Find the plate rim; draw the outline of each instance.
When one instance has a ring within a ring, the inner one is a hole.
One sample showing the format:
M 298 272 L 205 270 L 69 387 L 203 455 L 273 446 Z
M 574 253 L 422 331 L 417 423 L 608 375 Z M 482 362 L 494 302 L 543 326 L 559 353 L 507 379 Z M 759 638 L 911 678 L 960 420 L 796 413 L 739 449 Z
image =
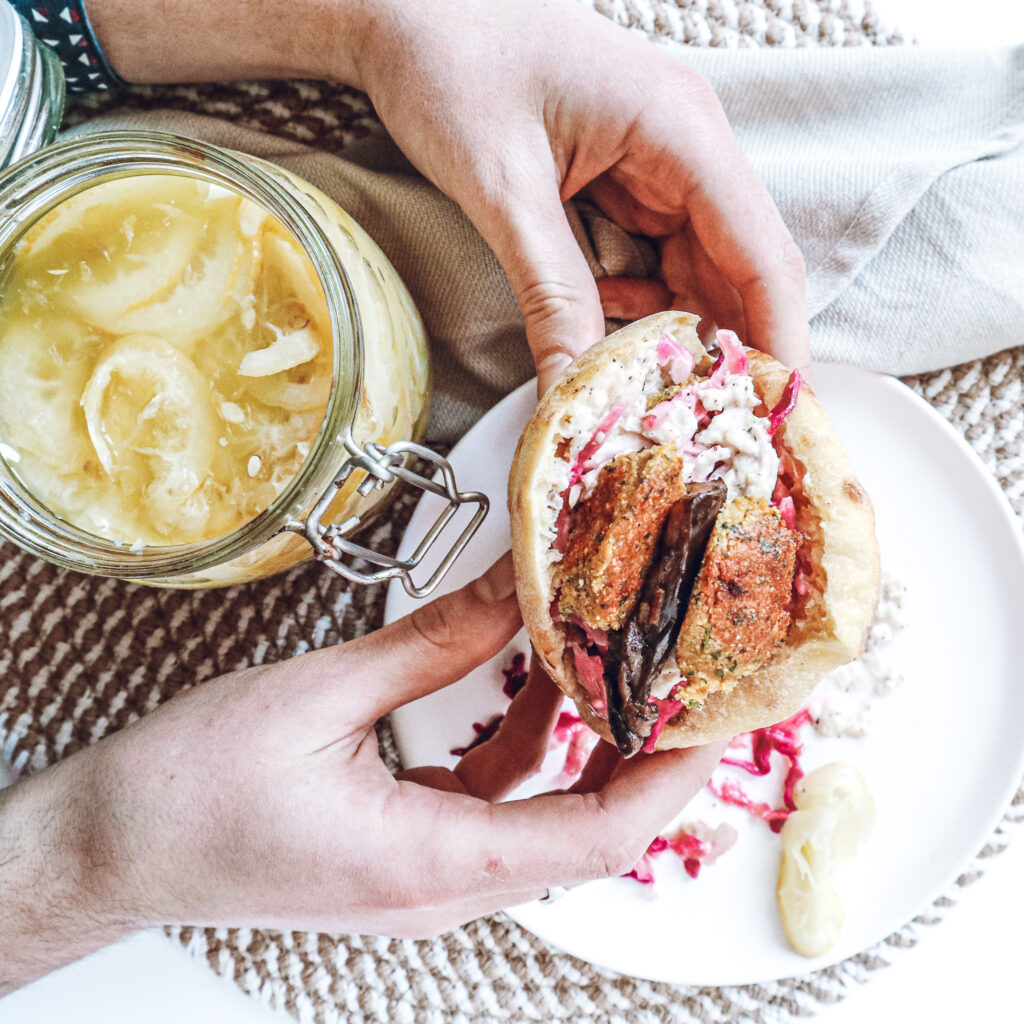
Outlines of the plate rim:
M 901 930 L 955 886 L 957 880 L 978 856 L 1005 817 L 1013 799 L 1024 784 L 1024 746 L 1024 742 L 1017 747 L 1013 777 L 999 789 L 999 802 L 992 805 L 998 809 L 988 816 L 980 843 L 971 855 L 957 859 L 940 886 L 922 902 L 913 914 L 866 946 L 845 950 L 837 957 L 828 953 L 807 961 L 807 970 L 800 972 L 751 976 L 743 980 L 693 980 L 678 976 L 668 977 L 658 973 L 631 974 L 614 965 L 536 931 L 532 924 L 524 923 L 514 906 L 501 911 L 536 938 L 565 954 L 622 977 L 636 977 L 662 984 L 717 987 L 762 984 L 800 977 L 840 964 L 884 942 L 887 937 Z M 812 368 L 860 377 L 870 387 L 878 386 L 907 403 L 939 429 L 945 440 L 955 445 L 981 479 L 1015 542 L 1012 553 L 1024 571 L 1024 528 L 995 476 L 963 435 L 925 399 L 897 377 L 849 364 L 814 361 Z M 483 414 L 456 443 L 449 454 L 450 459 L 479 430 L 486 430 L 487 421 L 503 414 L 507 406 L 521 399 L 524 392 L 536 388 L 536 378 L 531 378 L 505 396 Z M 397 618 L 394 606 L 406 599 L 404 591 L 392 581 L 385 601 L 384 624 Z M 399 556 L 411 544 L 414 522 L 419 511 L 418 503 L 399 545 Z

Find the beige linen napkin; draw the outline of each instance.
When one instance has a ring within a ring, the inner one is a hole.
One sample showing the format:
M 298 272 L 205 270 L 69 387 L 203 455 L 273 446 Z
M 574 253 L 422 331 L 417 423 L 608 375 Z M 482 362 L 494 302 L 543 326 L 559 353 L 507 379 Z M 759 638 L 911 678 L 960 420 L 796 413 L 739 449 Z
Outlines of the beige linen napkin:
M 755 50 L 730 51 L 671 48 L 710 79 L 746 152 L 767 185 L 806 258 L 813 350 L 818 359 L 851 363 L 894 374 L 921 373 L 988 355 L 1024 341 L 1024 48 L 981 51 L 912 48 Z
M 710 77 L 750 158 L 769 187 L 808 261 L 808 304 L 815 357 L 898 374 L 921 372 L 987 355 L 1020 342 L 1024 297 L 1024 51 L 954 52 L 897 48 L 729 51 L 674 47 L 678 55 Z M 428 434 L 433 439 L 453 440 L 503 395 L 533 375 L 514 296 L 495 257 L 456 206 L 414 171 L 389 140 L 378 135 L 351 144 L 341 157 L 199 115 L 158 111 L 101 117 L 78 131 L 130 126 L 174 131 L 275 160 L 334 196 L 377 240 L 410 288 L 432 338 L 437 391 Z M 585 203 L 568 210 L 594 274 L 646 275 L 656 263 L 651 246 L 622 232 Z

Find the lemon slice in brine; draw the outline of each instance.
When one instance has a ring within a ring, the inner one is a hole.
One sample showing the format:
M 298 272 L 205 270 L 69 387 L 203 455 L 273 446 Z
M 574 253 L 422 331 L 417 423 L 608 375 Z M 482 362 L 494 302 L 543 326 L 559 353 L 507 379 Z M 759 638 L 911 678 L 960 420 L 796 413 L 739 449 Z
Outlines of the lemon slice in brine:
M 184 178 L 164 176 L 111 181 L 71 198 L 42 218 L 26 235 L 18 249 L 18 258 L 27 274 L 51 278 L 54 301 L 92 326 L 107 329 L 110 323 L 159 297 L 180 281 L 202 238 L 203 222 L 182 207 L 196 204 L 197 182 Z
M 13 319 L 3 324 L 0 339 L 0 440 L 16 452 L 28 452 L 58 472 L 88 472 L 87 462 L 94 458 L 81 412 L 75 401 L 89 377 L 92 362 L 88 355 L 91 331 L 74 321 L 52 316 L 43 323 L 33 319 Z
M 159 337 L 134 335 L 114 343 L 103 353 L 82 393 L 81 403 L 91 441 L 102 467 L 111 478 L 127 480 L 139 488 L 151 516 L 174 522 L 176 507 L 191 497 L 208 476 L 215 456 L 220 427 L 209 385 L 185 353 Z

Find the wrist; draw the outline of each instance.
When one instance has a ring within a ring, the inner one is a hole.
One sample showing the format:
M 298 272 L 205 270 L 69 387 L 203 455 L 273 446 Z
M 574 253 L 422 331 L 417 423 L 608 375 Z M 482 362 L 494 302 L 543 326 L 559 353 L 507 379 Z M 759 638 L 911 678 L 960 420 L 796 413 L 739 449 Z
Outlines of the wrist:
M 242 3 L 210 3 L 206 0 L 171 0 L 167 4 L 139 4 L 132 0 L 87 0 L 87 11 L 95 36 L 115 72 L 128 82 L 147 83 L 285 78 L 322 78 L 361 87 L 358 60 L 362 28 L 380 4 L 369 5 L 363 0 L 252 0 Z
M 128 935 L 146 924 L 139 916 L 128 911 L 120 897 L 117 871 L 109 855 L 104 829 L 98 826 L 90 798 L 95 787 L 90 783 L 89 750 L 34 777 L 0 792 L 0 959 L 0 995 Z

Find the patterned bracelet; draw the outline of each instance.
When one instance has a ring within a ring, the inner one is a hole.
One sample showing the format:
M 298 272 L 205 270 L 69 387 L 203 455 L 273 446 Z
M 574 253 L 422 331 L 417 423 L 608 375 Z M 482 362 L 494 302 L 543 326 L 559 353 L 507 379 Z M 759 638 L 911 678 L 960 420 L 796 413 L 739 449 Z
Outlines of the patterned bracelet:
M 111 66 L 97 40 L 85 10 L 84 0 L 11 0 L 12 5 L 23 17 L 39 40 L 51 48 L 57 55 L 64 69 L 68 92 L 79 93 L 120 87 L 126 85 Z

